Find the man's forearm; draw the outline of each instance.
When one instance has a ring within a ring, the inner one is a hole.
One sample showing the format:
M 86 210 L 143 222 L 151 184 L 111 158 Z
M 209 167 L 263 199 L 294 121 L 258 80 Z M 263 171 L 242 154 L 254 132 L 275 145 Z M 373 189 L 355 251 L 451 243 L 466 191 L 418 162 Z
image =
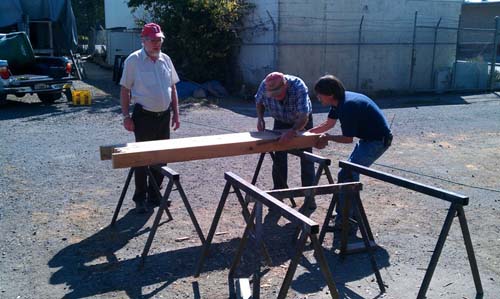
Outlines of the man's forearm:
M 308 121 L 309 117 L 309 115 L 305 113 L 301 114 L 300 114 L 298 118 L 296 120 L 293 125 L 292 130 L 297 131 L 302 130 L 306 125 Z
M 178 115 L 179 113 L 178 102 L 178 98 L 175 85 L 172 86 L 171 97 L 172 101 L 171 105 L 172 107 L 172 111 L 174 115 Z
M 256 103 L 256 108 L 257 116 L 259 119 L 263 119 L 264 117 L 265 108 L 264 105 L 258 103 L 257 105 Z
M 121 87 L 120 94 L 120 98 L 122 115 L 127 116 L 129 115 L 129 110 L 130 100 L 130 90 L 124 87 Z
M 329 135 L 328 133 L 328 140 L 330 140 L 339 143 L 352 143 L 353 141 L 353 137 L 348 137 L 341 135 Z

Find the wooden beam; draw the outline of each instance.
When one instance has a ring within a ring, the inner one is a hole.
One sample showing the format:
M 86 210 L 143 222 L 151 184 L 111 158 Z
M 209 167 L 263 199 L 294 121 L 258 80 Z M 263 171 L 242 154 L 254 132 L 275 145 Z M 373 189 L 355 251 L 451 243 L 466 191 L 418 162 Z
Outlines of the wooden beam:
M 103 160 L 110 160 L 112 159 L 112 155 L 116 148 L 125 147 L 128 145 L 126 144 L 116 144 L 112 145 L 107 145 L 101 146 L 99 147 L 100 153 L 100 159 Z
M 313 147 L 319 138 L 319 134 L 304 132 L 300 133 L 289 141 L 285 143 L 279 143 L 279 135 L 271 131 L 263 131 L 259 132 L 249 132 L 229 134 L 162 140 L 132 143 L 128 143 L 125 147 L 115 147 L 112 154 L 112 160 L 113 168 L 124 168 L 151 165 L 165 163 L 177 162 L 233 156 L 268 152 L 275 151 L 281 151 Z

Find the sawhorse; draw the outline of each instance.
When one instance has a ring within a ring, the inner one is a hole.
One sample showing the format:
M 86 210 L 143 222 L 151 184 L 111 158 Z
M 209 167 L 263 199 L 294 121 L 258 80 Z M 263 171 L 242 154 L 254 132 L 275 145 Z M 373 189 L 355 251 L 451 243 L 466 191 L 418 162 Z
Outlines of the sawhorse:
M 482 298 L 484 294 L 472 242 L 465 215 L 464 206 L 469 204 L 469 197 L 426 185 L 400 177 L 396 176 L 346 161 L 340 161 L 338 166 L 350 171 L 354 171 L 366 176 L 398 186 L 450 202 L 450 206 L 439 236 L 428 267 L 417 296 L 417 299 L 422 299 L 426 298 L 426 293 L 428 289 L 449 231 L 455 217 L 458 217 L 471 270 L 476 290 L 476 298 Z M 365 242 L 366 247 L 370 248 L 370 245 Z
M 366 251 L 370 248 L 374 248 L 378 247 L 374 239 L 374 237 L 360 197 L 360 191 L 356 192 L 344 197 L 344 205 L 342 208 L 343 215 L 349 215 L 349 213 L 352 208 L 352 203 L 354 203 L 354 212 L 355 220 L 348 217 L 343 217 L 340 231 L 341 235 L 340 254 L 343 255 L 357 253 Z M 322 245 L 327 232 L 332 232 L 333 234 L 337 228 L 329 223 L 333 222 L 338 215 L 336 215 L 335 210 L 338 203 L 338 198 L 334 197 L 331 201 L 325 217 L 319 237 L 320 242 Z M 366 246 L 365 242 L 348 243 L 349 234 L 351 222 L 355 222 L 358 226 L 361 233 L 363 230 L 366 232 L 370 246 Z
M 228 276 L 231 280 L 238 265 L 247 241 L 253 229 L 255 232 L 255 248 L 258 249 L 264 246 L 262 238 L 263 229 L 262 224 L 262 216 L 263 205 L 277 210 L 279 214 L 287 219 L 301 228 L 301 234 L 297 245 L 295 254 L 290 263 L 277 298 L 285 298 L 289 288 L 308 239 L 310 239 L 314 250 L 314 254 L 329 289 L 332 298 L 338 298 L 338 293 L 321 246 L 317 238 L 319 231 L 319 225 L 307 217 L 283 203 L 279 200 L 240 178 L 240 177 L 230 172 L 225 173 L 226 184 L 219 203 L 198 263 L 197 271 L 195 276 L 199 276 L 204 264 L 205 259 L 208 255 L 210 246 L 212 241 L 226 201 L 232 187 L 237 196 L 243 211 L 247 211 L 247 206 L 243 199 L 242 191 L 254 200 L 255 204 L 248 218 L 245 217 L 246 227 L 231 266 Z M 314 186 L 285 190 L 275 190 L 276 194 L 288 192 L 286 196 L 290 195 L 295 196 L 313 194 L 327 194 L 323 192 L 331 192 L 336 189 L 338 191 L 341 187 L 333 185 L 325 186 Z M 260 299 L 260 279 L 261 275 L 260 266 L 261 262 L 260 255 L 257 254 L 253 278 L 253 299 Z M 355 183 L 349 185 L 352 187 Z
M 315 154 L 302 150 L 294 150 L 287 152 L 300 158 L 308 160 L 311 162 L 318 164 L 318 169 L 317 169 L 313 183 L 313 187 L 319 184 L 319 181 L 322 175 L 325 174 L 330 185 L 334 183 L 329 167 L 331 164 L 331 160 L 327 159 Z M 261 153 L 251 182 L 252 185 L 255 185 L 257 181 L 260 172 L 266 153 Z M 293 208 L 297 206 L 293 197 L 289 197 Z M 273 164 L 275 160 L 275 156 L 274 152 L 268 152 L 273 162 Z M 284 182 L 284 177 L 280 177 L 284 184 L 283 185 L 287 186 L 287 182 Z M 313 197 L 306 197 L 306 201 L 312 200 Z M 307 207 L 309 204 L 309 202 L 304 202 L 304 206 Z
M 356 243 L 348 244 L 349 222 L 350 221 L 349 217 L 343 217 L 341 229 L 341 243 L 340 254 L 342 258 L 347 254 L 365 251 L 368 251 L 371 266 L 381 293 L 385 293 L 385 287 L 375 258 L 374 251 L 377 245 L 376 244 L 366 215 L 360 198 L 360 194 L 361 188 L 360 188 L 350 193 L 344 193 L 344 205 L 342 208 L 343 215 L 349 215 L 349 211 L 351 207 L 352 200 L 355 204 L 355 208 L 354 210 L 356 221 L 362 236 L 362 242 Z M 338 202 L 338 196 L 341 194 L 333 194 L 333 196 L 329 207 L 320 233 L 319 240 L 320 244 L 323 244 L 324 238 L 327 231 L 332 232 L 334 231 L 333 227 L 329 226 L 329 222 L 334 218 L 334 209 Z
M 149 167 L 147 167 L 147 174 L 150 178 L 150 180 L 153 184 L 153 188 L 157 194 L 161 196 L 160 204 L 158 209 L 146 243 L 141 256 L 143 265 L 148 253 L 164 211 L 168 217 L 168 221 L 172 220 L 173 218 L 168 208 L 170 204 L 169 198 L 175 184 L 176 189 L 179 193 L 195 229 L 202 244 L 205 244 L 205 239 L 200 227 L 185 193 L 180 182 L 180 175 L 169 167 L 165 166 L 162 167 L 158 166 L 153 166 L 158 168 L 162 175 L 168 178 L 168 184 L 163 195 L 161 195 L 160 188 L 156 182 L 152 173 Z M 130 168 L 126 181 L 112 219 L 111 226 L 114 226 L 115 223 L 120 210 L 134 172 L 134 168 Z

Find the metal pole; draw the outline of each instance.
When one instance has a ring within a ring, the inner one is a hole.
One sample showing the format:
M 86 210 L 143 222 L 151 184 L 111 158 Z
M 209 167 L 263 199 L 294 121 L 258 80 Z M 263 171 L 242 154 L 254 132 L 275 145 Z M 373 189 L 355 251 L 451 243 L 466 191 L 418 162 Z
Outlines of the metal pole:
M 499 21 L 500 19 L 497 15 L 495 18 L 495 31 L 493 40 L 492 53 L 491 63 L 490 70 L 489 85 L 489 89 L 493 91 L 494 77 L 496 65 L 497 43 L 498 45 L 498 37 Z
M 362 27 L 364 19 L 364 15 L 363 15 L 360 22 L 359 26 L 358 37 L 357 58 L 357 64 L 356 83 L 356 90 L 359 91 L 359 83 L 360 65 L 360 57 L 361 43 L 362 31 Z
M 415 49 L 416 33 L 416 27 L 417 21 L 418 11 L 415 11 L 414 21 L 413 32 L 412 46 L 411 57 L 410 70 L 409 87 L 410 91 L 412 88 L 413 74 L 416 57 Z
M 278 70 L 280 69 L 280 50 L 279 46 L 280 40 L 281 20 L 280 13 L 281 15 L 281 1 L 279 0 L 277 2 L 277 17 L 278 19 L 276 33 L 276 67 L 275 65 L 277 71 Z
M 326 74 L 326 62 L 327 42 L 328 36 L 327 29 L 328 31 L 327 20 L 327 1 L 324 1 L 323 16 L 323 40 L 324 44 L 323 49 L 321 60 L 321 72 L 322 74 Z
M 277 31 L 276 24 L 272 16 L 267 9 L 266 12 L 268 15 L 272 23 L 273 31 L 273 70 L 276 70 L 277 68 L 277 49 L 278 45 L 277 36 Z
M 461 30 L 460 26 L 461 26 L 462 19 L 462 15 L 460 14 L 459 16 L 457 32 L 456 45 L 455 62 L 453 66 L 452 77 L 452 83 L 450 87 L 450 89 L 453 89 L 455 87 L 456 77 L 456 63 L 458 59 L 459 49 L 460 36 Z
M 433 53 L 432 57 L 431 72 L 431 77 L 430 75 L 431 81 L 430 87 L 432 90 L 433 86 L 433 83 L 435 80 L 434 68 L 436 47 L 437 37 L 438 31 L 442 18 L 440 17 L 438 22 L 435 28 L 434 35 Z

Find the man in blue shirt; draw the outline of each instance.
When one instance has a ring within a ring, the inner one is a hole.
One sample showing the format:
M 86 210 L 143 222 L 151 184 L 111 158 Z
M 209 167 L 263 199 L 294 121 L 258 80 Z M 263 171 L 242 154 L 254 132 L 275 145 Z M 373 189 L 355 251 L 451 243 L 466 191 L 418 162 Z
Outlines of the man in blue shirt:
M 342 143 L 352 143 L 354 137 L 360 138 L 350 155 L 348 161 L 368 167 L 374 163 L 389 147 L 392 141 L 392 134 L 385 117 L 379 107 L 368 97 L 362 94 L 346 91 L 341 81 L 333 75 L 327 75 L 320 78 L 315 85 L 315 92 L 323 106 L 331 106 L 327 120 L 319 125 L 311 129 L 310 132 L 317 133 L 323 133 L 333 128 L 338 120 L 340 121 L 342 135 L 338 135 L 322 134 L 316 145 L 317 148 L 323 148 L 331 141 Z M 359 173 L 352 172 L 342 169 L 338 172 L 338 183 L 355 181 L 359 181 Z M 342 216 L 343 197 L 340 197 L 337 207 L 336 227 L 340 227 Z M 355 207 L 349 211 L 351 217 Z
M 310 129 L 313 127 L 312 114 L 312 105 L 308 93 L 307 87 L 301 78 L 290 75 L 286 75 L 279 72 L 272 72 L 262 81 L 255 96 L 258 120 L 257 125 L 257 130 L 261 131 L 265 130 L 266 126 L 264 118 L 264 113 L 266 109 L 274 119 L 273 130 L 284 130 L 280 138 L 280 142 L 286 142 L 296 136 L 298 131 L 305 129 Z M 287 152 L 275 152 L 275 157 L 272 172 L 274 189 L 280 189 L 287 188 Z M 309 186 L 313 184 L 314 176 L 314 163 L 301 158 L 301 180 L 303 186 Z M 313 199 L 312 199 L 308 208 L 312 210 L 317 207 Z M 305 151 L 312 152 L 312 148 L 306 148 Z

